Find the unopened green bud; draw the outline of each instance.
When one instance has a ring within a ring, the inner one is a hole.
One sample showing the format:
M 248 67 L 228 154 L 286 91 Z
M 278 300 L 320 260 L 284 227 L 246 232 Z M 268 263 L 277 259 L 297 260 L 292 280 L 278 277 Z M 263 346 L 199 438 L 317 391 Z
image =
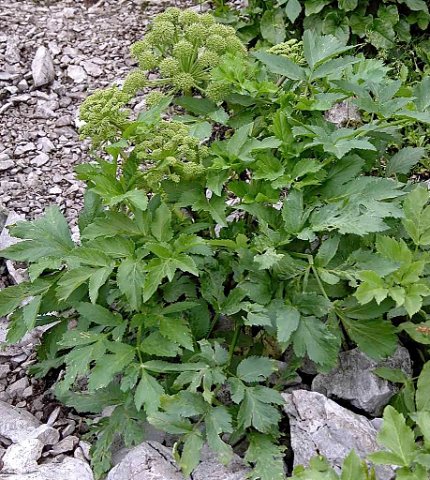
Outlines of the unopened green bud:
M 219 54 L 213 51 L 209 50 L 205 50 L 200 56 L 198 61 L 200 65 L 204 68 L 213 68 L 219 65 L 220 61 L 220 58 Z
M 180 73 L 180 66 L 179 61 L 175 59 L 170 57 L 170 58 L 163 59 L 159 65 L 159 69 L 162 76 L 167 77 L 172 77 Z
M 218 35 L 225 38 L 236 35 L 236 33 L 235 28 L 224 25 L 218 23 L 214 23 L 209 29 L 208 34 L 211 35 Z
M 181 11 L 179 8 L 174 7 L 170 7 L 165 10 L 165 11 L 158 15 L 153 19 L 154 23 L 160 23 L 164 21 L 166 21 L 170 22 L 174 24 L 178 21 Z
M 143 89 L 148 83 L 146 75 L 141 71 L 137 70 L 130 73 L 126 78 L 124 82 L 122 90 L 123 92 L 131 95 L 135 95 L 138 91 Z
M 180 60 L 189 58 L 193 55 L 194 49 L 194 47 L 192 43 L 186 40 L 181 40 L 176 44 L 174 45 L 173 52 L 173 56 L 178 59 Z
M 207 29 L 204 25 L 196 23 L 195 23 L 185 28 L 185 35 L 187 39 L 188 40 L 195 45 L 201 45 L 205 42 L 204 41 L 208 34 Z
M 162 101 L 166 96 L 162 92 L 158 91 L 152 91 L 145 96 L 145 101 L 148 108 L 150 108 L 156 105 Z
M 217 53 L 222 54 L 224 53 L 227 47 L 227 40 L 221 36 L 217 35 L 213 34 L 215 35 L 211 35 L 207 38 L 205 43 L 207 48 L 208 49 Z
M 218 103 L 224 100 L 230 93 L 230 85 L 226 82 L 211 82 L 206 89 L 206 93 L 209 98 L 215 102 Z
M 184 91 L 185 92 L 189 91 L 194 87 L 195 83 L 194 79 L 192 75 L 188 73 L 180 73 L 173 78 L 173 83 L 176 88 L 180 91 Z
M 199 14 L 192 10 L 185 10 L 180 13 L 179 18 L 179 23 L 185 26 L 190 25 L 194 23 L 198 23 L 199 21 Z
M 157 36 L 159 43 L 172 43 L 175 37 L 175 27 L 173 23 L 165 21 L 165 22 L 155 23 L 151 31 L 151 38 Z

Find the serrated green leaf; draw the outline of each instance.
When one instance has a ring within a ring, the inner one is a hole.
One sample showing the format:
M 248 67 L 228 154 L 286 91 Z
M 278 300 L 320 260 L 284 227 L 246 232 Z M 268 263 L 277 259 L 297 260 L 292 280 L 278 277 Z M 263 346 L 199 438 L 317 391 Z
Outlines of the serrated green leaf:
M 276 444 L 271 437 L 257 433 L 252 433 L 248 437 L 250 443 L 245 456 L 245 460 L 254 465 L 249 477 L 251 480 L 285 480 L 284 463 L 284 448 Z
M 417 384 L 416 399 L 417 411 L 430 411 L 430 362 L 424 363 L 424 365 L 419 376 Z
M 154 413 L 158 410 L 160 403 L 160 398 L 164 393 L 164 389 L 157 380 L 144 369 L 141 369 L 141 378 L 135 391 L 134 400 L 135 406 L 138 411 L 144 406 L 146 414 L 150 415 Z
M 275 428 L 281 417 L 279 411 L 272 404 L 282 405 L 284 401 L 281 395 L 276 391 L 266 387 L 259 386 L 253 387 L 246 387 L 244 391 L 244 396 L 242 401 L 241 401 L 237 419 L 239 427 L 245 429 L 252 426 L 261 433 L 270 433 Z
M 387 164 L 386 171 L 386 175 L 390 176 L 394 174 L 408 174 L 411 169 L 423 158 L 426 152 L 425 148 L 419 147 L 405 147 L 398 152 L 391 158 Z
M 89 280 L 89 296 L 92 303 L 95 304 L 97 300 L 99 291 L 101 287 L 105 284 L 112 273 L 114 268 L 113 266 L 109 266 L 96 270 L 91 276 Z
M 89 377 L 88 386 L 89 391 L 95 391 L 108 385 L 114 378 L 116 374 L 124 370 L 133 360 L 135 356 L 135 350 L 132 346 L 121 343 L 112 343 L 112 348 L 114 345 L 116 351 L 112 354 L 106 354 L 96 362 L 96 366 L 93 368 Z
M 160 332 L 163 336 L 176 343 L 182 346 L 188 350 L 192 351 L 194 350 L 192 333 L 189 326 L 187 322 L 184 318 L 180 317 L 171 318 L 173 317 L 162 316 L 160 319 Z
M 266 65 L 271 72 L 277 74 L 281 75 L 293 80 L 304 80 L 306 76 L 305 70 L 287 58 L 279 55 L 270 54 L 262 51 L 259 51 L 252 54 L 261 62 Z
M 180 351 L 180 348 L 178 344 L 168 339 L 162 335 L 158 332 L 154 332 L 141 341 L 140 349 L 144 352 L 150 355 L 165 357 L 176 357 Z
M 356 342 L 360 349 L 369 356 L 377 360 L 385 358 L 393 354 L 397 346 L 397 338 L 394 327 L 389 321 L 373 319 L 369 320 L 351 320 L 343 317 L 343 322 L 348 334 L 354 342 Z
M 123 260 L 122 260 L 118 268 L 117 275 L 117 280 L 118 286 L 121 292 L 126 298 L 129 304 L 130 310 L 137 310 L 140 308 L 142 301 L 142 289 L 145 276 L 142 263 L 138 260 L 128 258 Z
M 218 407 L 211 408 L 205 416 L 206 436 L 208 444 L 212 451 L 218 455 L 220 462 L 226 465 L 231 462 L 233 455 L 233 450 L 231 446 L 224 442 L 221 438 L 222 434 L 233 432 L 232 422 L 232 418 L 226 407 L 222 406 L 216 406 Z
M 166 206 L 167 205 L 163 203 L 156 209 L 153 220 L 151 224 L 151 233 L 158 241 L 163 242 L 167 242 L 172 239 L 173 234 L 171 225 L 172 217 L 170 209 Z
M 121 315 L 115 314 L 106 308 L 101 306 L 83 302 L 79 303 L 76 309 L 81 316 L 86 319 L 90 323 L 95 323 L 99 325 L 106 326 L 112 326 L 112 327 L 120 325 L 123 321 Z
M 300 321 L 300 313 L 295 307 L 288 305 L 283 305 L 276 308 L 275 319 L 276 326 L 277 332 L 277 338 L 280 343 L 288 343 L 292 335 L 297 329 L 299 325 Z
M 345 459 L 343 463 L 341 476 L 339 480 L 368 480 L 367 469 L 366 465 L 353 449 Z
M 263 254 L 259 254 L 254 256 L 254 260 L 257 264 L 259 269 L 270 269 L 280 261 L 284 256 L 283 254 L 278 254 L 275 249 L 271 247 L 271 248 L 267 249 Z
M 379 443 L 386 448 L 389 452 L 379 452 L 368 455 L 372 462 L 379 464 L 391 464 L 408 467 L 411 465 L 417 448 L 415 442 L 414 434 L 410 427 L 406 425 L 405 417 L 390 406 L 387 406 L 384 411 L 384 421 L 377 438 Z
M 285 8 L 285 11 L 288 18 L 292 23 L 294 23 L 300 14 L 302 10 L 302 6 L 298 0 L 288 0 L 288 2 Z
M 195 429 L 190 433 L 186 434 L 179 462 L 180 467 L 184 476 L 188 477 L 198 465 L 200 462 L 201 455 L 201 451 L 204 445 L 204 439 L 200 431 Z
M 302 357 L 307 356 L 324 370 L 332 368 L 336 364 L 339 347 L 339 343 L 338 339 L 328 328 L 322 321 L 314 317 L 308 317 L 302 316 L 299 323 L 297 330 L 293 333 L 292 338 L 293 348 L 296 355 Z
M 303 45 L 304 55 L 309 66 L 312 69 L 324 62 L 349 50 L 355 47 L 347 46 L 341 41 L 332 35 L 321 36 L 314 34 L 316 33 L 310 30 L 305 30 L 303 37 Z
M 241 361 L 237 368 L 237 375 L 242 381 L 247 382 L 261 382 L 272 374 L 276 371 L 276 366 L 273 360 L 266 357 L 251 356 Z
M 286 36 L 284 18 L 281 8 L 276 9 L 269 9 L 264 12 L 260 19 L 260 30 L 263 38 L 269 42 L 274 45 L 280 43 L 284 41 Z
M 410 381 L 410 377 L 401 370 L 387 367 L 378 367 L 373 370 L 373 373 L 377 375 L 382 378 L 394 383 L 398 383 L 405 384 Z
M 87 267 L 81 267 L 65 272 L 59 281 L 58 284 L 57 290 L 56 290 L 59 300 L 67 300 L 77 288 L 86 283 L 94 272 L 94 269 Z

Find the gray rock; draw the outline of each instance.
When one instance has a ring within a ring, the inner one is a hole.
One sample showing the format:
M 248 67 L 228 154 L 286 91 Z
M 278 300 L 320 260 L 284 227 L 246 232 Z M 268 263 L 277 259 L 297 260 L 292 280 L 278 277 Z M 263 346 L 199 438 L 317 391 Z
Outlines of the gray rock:
M 183 480 L 183 477 L 174 461 L 170 450 L 157 442 L 145 442 L 130 451 L 119 464 L 114 467 L 109 473 L 106 480 Z
M 98 65 L 90 61 L 86 60 L 82 62 L 83 67 L 88 75 L 95 77 L 102 75 L 103 71 L 103 69 Z
M 7 63 L 12 64 L 16 64 L 20 62 L 21 61 L 21 57 L 19 49 L 19 44 L 23 42 L 20 42 L 18 37 L 16 36 L 10 35 L 7 40 L 5 55 L 4 57 Z
M 11 369 L 9 364 L 0 364 L 0 379 L 7 377 L 7 375 L 10 371 Z
M 0 204 L 0 235 L 6 223 L 8 216 L 8 211 Z M 1 201 L 1 196 L 0 198 L 0 203 Z
M 170 450 L 157 442 L 145 442 L 140 445 L 129 452 L 109 473 L 106 480 L 185 480 L 174 461 Z M 227 466 L 221 465 L 214 455 L 205 447 L 202 452 L 202 461 L 193 474 L 193 480 L 245 480 L 248 470 L 238 456 L 235 456 L 231 463 Z
M 14 212 L 10 212 L 5 222 L 4 221 L 3 229 L 0 229 L 0 250 L 4 249 L 13 244 L 17 243 L 20 240 L 11 236 L 8 229 L 4 227 L 6 227 L 14 224 L 25 219 L 23 215 L 18 214 Z M 1 351 L 0 354 L 1 357 Z
M 285 401 L 284 411 L 288 414 L 290 423 L 291 443 L 294 454 L 294 465 L 308 465 L 311 458 L 318 454 L 325 456 L 332 466 L 339 471 L 344 459 L 353 448 L 362 459 L 380 448 L 376 440 L 377 431 L 370 421 L 363 416 L 354 413 L 340 406 L 320 393 L 303 390 L 297 390 L 289 394 L 283 394 Z M 375 468 L 379 480 L 390 480 L 394 478 L 394 471 L 389 467 L 379 466 Z
M 37 88 L 38 87 L 49 84 L 54 80 L 55 76 L 55 71 L 54 66 L 51 55 L 48 49 L 44 46 L 40 46 L 37 50 L 32 63 L 31 67 L 34 84 Z
M 0 163 L 0 171 L 3 171 L 8 170 L 14 167 L 15 165 L 15 164 L 12 160 L 8 159 L 10 160 L 1 160 Z
M 29 385 L 29 380 L 27 377 L 23 377 L 11 384 L 7 389 L 8 393 L 13 397 L 14 396 L 20 396 Z
M 54 428 L 48 425 L 44 424 L 34 430 L 30 435 L 31 438 L 35 438 L 41 441 L 45 445 L 54 445 L 58 443 L 60 438 L 59 432 Z
M 40 154 L 35 157 L 31 160 L 31 164 L 37 166 L 35 167 L 40 167 L 44 165 L 49 162 L 49 157 L 46 153 L 42 152 Z
M 81 66 L 77 65 L 69 65 L 67 69 L 67 76 L 72 79 L 75 83 L 80 83 L 84 82 L 87 78 L 87 74 L 86 72 Z
M 77 445 L 79 443 L 79 439 L 75 436 L 68 436 L 55 445 L 50 452 L 52 455 L 56 456 L 62 453 L 69 452 L 73 450 Z
M 239 456 L 235 455 L 230 463 L 227 466 L 221 465 L 216 455 L 206 446 L 202 449 L 201 462 L 193 472 L 192 480 L 246 480 L 249 470 Z
M 42 424 L 32 415 L 24 410 L 16 408 L 0 400 L 0 435 L 1 435 L 11 440 L 12 442 L 17 443 L 31 435 L 34 430 Z
M 37 466 L 37 462 L 41 456 L 44 445 L 40 440 L 32 438 L 26 438 L 17 443 L 10 446 L 7 450 L 2 460 L 3 462 L 3 472 L 12 473 L 28 473 L 34 471 Z
M 29 142 L 23 145 L 19 145 L 15 150 L 15 155 L 18 156 L 22 155 L 28 152 L 36 149 L 35 143 Z
M 324 115 L 327 121 L 334 124 L 339 128 L 346 125 L 361 122 L 361 116 L 357 107 L 357 106 L 347 101 L 343 101 L 334 105 L 331 109 L 327 110 Z
M 391 398 L 398 390 L 397 386 L 381 378 L 373 373 L 374 368 L 381 366 L 400 369 L 407 375 L 412 375 L 412 368 L 410 356 L 406 348 L 400 346 L 393 356 L 381 362 L 376 362 L 357 349 L 341 353 L 339 357 L 339 365 L 328 374 L 320 374 L 315 377 L 312 383 L 312 390 L 319 392 L 330 398 L 339 399 L 350 402 L 350 404 L 374 416 L 380 416 Z
M 0 480 L 94 480 L 94 477 L 88 464 L 78 459 L 67 457 L 60 463 L 49 463 L 38 466 L 39 467 L 30 473 L 14 474 L 0 473 Z

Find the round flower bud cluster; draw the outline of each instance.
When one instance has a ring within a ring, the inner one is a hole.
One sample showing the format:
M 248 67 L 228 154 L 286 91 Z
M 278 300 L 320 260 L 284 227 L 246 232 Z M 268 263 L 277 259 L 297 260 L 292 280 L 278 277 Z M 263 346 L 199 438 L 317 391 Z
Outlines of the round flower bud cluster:
M 287 41 L 276 45 L 269 49 L 267 53 L 270 53 L 287 57 L 290 60 L 299 65 L 305 64 L 305 60 L 303 52 L 303 42 L 296 39 L 291 39 Z
M 197 138 L 190 136 L 188 127 L 182 123 L 174 121 L 166 121 L 162 120 L 150 131 L 145 132 L 144 138 L 136 138 L 136 146 L 134 151 L 139 159 L 147 165 L 152 165 L 144 171 L 143 176 L 146 185 L 155 188 L 160 181 L 168 179 L 178 182 L 182 177 L 190 178 L 204 173 L 204 168 L 200 161 L 208 155 L 208 149 L 204 146 L 200 146 Z
M 82 138 L 88 137 L 92 139 L 93 144 L 96 148 L 106 141 L 114 141 L 121 132 L 121 128 L 128 123 L 129 110 L 123 108 L 130 100 L 131 96 L 127 93 L 118 89 L 116 86 L 110 88 L 96 91 L 85 100 L 80 108 L 80 120 L 85 122 L 80 131 Z
M 231 27 L 216 23 L 212 15 L 208 14 L 200 14 L 192 10 L 182 11 L 173 7 L 160 14 L 155 18 L 149 31 L 143 39 L 134 44 L 131 48 L 131 54 L 138 61 L 140 69 L 145 72 L 159 73 L 160 78 L 150 80 L 158 86 L 162 86 L 172 93 L 181 93 L 190 94 L 193 89 L 204 90 L 209 80 L 210 71 L 219 64 L 222 56 L 228 53 L 237 54 L 246 50 L 236 34 L 235 30 Z
M 140 70 L 136 70 L 127 75 L 125 80 L 123 86 L 122 90 L 123 92 L 132 96 L 136 95 L 137 92 L 145 88 L 148 83 L 146 75 Z

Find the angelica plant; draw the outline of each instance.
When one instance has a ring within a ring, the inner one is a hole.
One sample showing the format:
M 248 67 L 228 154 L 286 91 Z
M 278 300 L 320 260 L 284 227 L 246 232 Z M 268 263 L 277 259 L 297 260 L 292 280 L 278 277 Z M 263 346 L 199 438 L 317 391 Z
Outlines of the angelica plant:
M 237 54 L 240 52 L 245 53 L 244 47 L 233 28 L 216 23 L 213 16 L 209 14 L 199 14 L 191 10 L 182 11 L 173 7 L 156 17 L 150 30 L 143 39 L 135 43 L 131 48 L 131 54 L 138 62 L 140 70 L 145 73 L 150 72 L 158 74 L 158 79 L 148 80 L 148 84 L 152 86 L 166 87 L 170 92 L 189 94 L 194 90 L 203 93 L 209 82 L 211 69 L 218 65 L 223 55 L 230 52 Z M 137 84 L 133 83 L 135 87 L 145 86 Z

